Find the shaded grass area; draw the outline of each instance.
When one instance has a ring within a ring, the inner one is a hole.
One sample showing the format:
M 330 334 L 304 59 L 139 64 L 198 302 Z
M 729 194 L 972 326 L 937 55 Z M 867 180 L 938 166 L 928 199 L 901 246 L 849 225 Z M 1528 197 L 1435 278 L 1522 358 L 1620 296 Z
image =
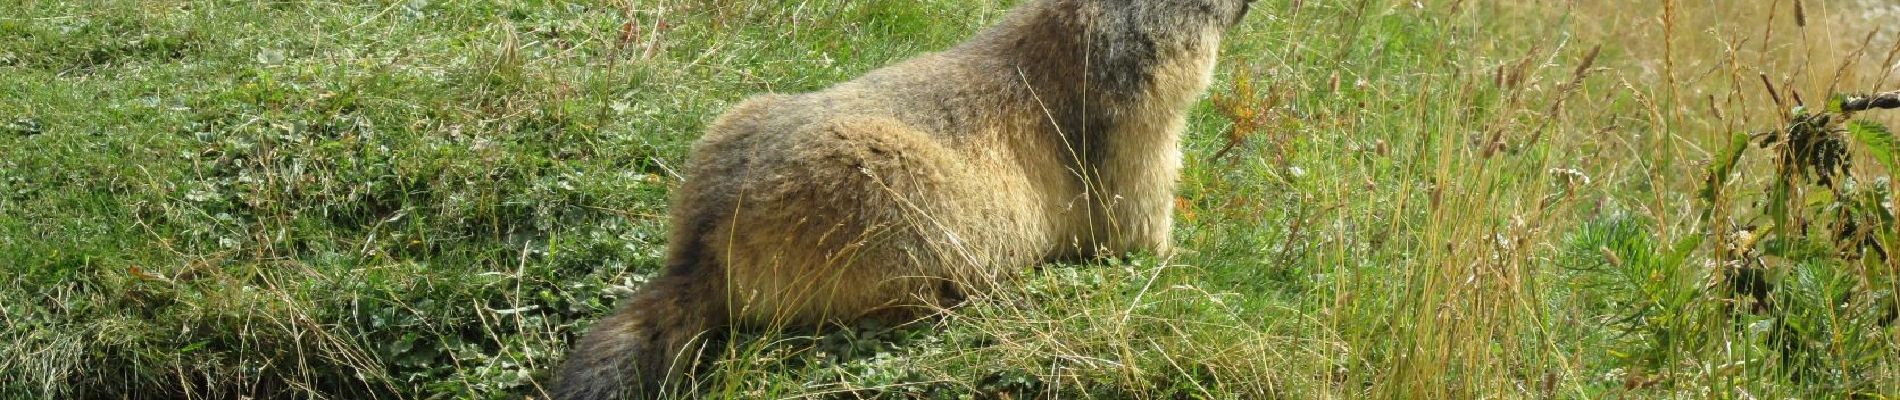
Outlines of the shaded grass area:
M 815 332 L 735 333 L 698 387 L 722 397 L 1048 398 L 1892 397 L 1900 393 L 1900 331 L 1880 317 L 1894 308 L 1894 259 L 1849 258 L 1827 248 L 1771 258 L 1776 309 L 1738 311 L 1723 272 L 1727 228 L 1760 208 L 1767 157 L 1743 157 L 1734 190 L 1714 204 L 1698 200 L 1708 165 L 1733 133 L 1777 128 L 1796 93 L 1817 102 L 1829 91 L 1884 90 L 1888 36 L 1860 40 L 1872 23 L 1848 3 L 1808 4 L 1797 21 L 1792 4 L 1402 1 L 1263 1 L 1228 43 L 1215 89 L 1193 114 L 1178 215 L 1178 256 L 1021 268 L 1030 282 L 940 317 L 897 327 L 865 325 Z M 727 106 L 753 93 L 815 90 L 923 51 L 949 46 L 1000 15 L 1009 4 L 991 1 L 659 1 L 627 2 L 31 2 L 0 7 L 0 265 L 8 270 L 0 301 L 0 396 L 105 398 L 516 398 L 539 395 L 572 339 L 660 266 L 666 197 L 692 138 Z M 1870 187 L 1893 172 L 1866 161 L 1854 167 Z

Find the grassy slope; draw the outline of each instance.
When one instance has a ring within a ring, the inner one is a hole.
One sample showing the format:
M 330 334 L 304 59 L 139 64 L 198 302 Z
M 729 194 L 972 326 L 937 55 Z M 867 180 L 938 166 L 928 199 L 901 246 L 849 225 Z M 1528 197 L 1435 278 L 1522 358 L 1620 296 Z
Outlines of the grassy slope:
M 659 264 L 665 196 L 688 143 L 724 107 L 754 92 L 815 90 L 917 52 L 948 46 L 1001 13 L 996 1 L 843 1 L 433 2 L 427 0 L 368 4 L 151 1 L 29 2 L 0 6 L 0 262 L 0 396 L 166 397 L 513 398 L 537 393 L 571 338 Z M 1819 98 L 1840 69 L 1843 89 L 1876 89 L 1886 36 L 1855 67 L 1839 68 L 1860 42 L 1855 8 L 1837 3 L 1810 5 L 1799 28 L 1787 6 L 1678 1 L 1673 9 L 1615 1 L 1542 2 L 1262 1 L 1225 51 L 1215 97 L 1261 116 L 1243 145 L 1216 160 L 1237 120 L 1210 101 L 1193 116 L 1176 257 L 1041 268 L 1023 289 L 911 327 L 864 326 L 804 336 L 740 337 L 702 384 L 709 391 L 750 398 L 834 392 L 896 397 L 1002 393 L 1114 398 L 1187 397 L 1835 397 L 1851 393 L 1900 395 L 1900 333 L 1866 317 L 1887 304 L 1839 294 L 1891 290 L 1892 273 L 1855 273 L 1827 260 L 1788 261 L 1783 318 L 1805 328 L 1791 340 L 1776 340 L 1771 315 L 1720 313 L 1723 296 L 1711 291 L 1713 243 L 1670 258 L 1675 243 L 1709 229 L 1694 198 L 1705 162 L 1729 134 L 1777 124 L 1756 74 Z M 1569 86 L 1590 46 L 1604 47 L 1581 85 Z

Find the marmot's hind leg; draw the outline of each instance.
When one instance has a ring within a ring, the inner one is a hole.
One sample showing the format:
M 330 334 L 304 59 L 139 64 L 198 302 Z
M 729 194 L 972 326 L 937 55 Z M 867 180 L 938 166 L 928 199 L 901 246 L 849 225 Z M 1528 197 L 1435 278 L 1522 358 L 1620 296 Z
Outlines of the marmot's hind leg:
M 981 253 L 990 234 L 976 233 L 997 213 L 981 186 L 954 153 L 909 126 L 888 118 L 841 118 L 789 135 L 780 170 L 791 172 L 757 180 L 733 223 L 742 225 L 740 231 L 758 233 L 738 239 L 736 254 L 748 254 L 746 273 L 733 272 L 735 303 L 754 321 L 772 324 L 788 322 L 814 323 L 861 318 L 900 319 L 920 317 L 960 300 L 974 281 L 985 279 L 991 254 Z

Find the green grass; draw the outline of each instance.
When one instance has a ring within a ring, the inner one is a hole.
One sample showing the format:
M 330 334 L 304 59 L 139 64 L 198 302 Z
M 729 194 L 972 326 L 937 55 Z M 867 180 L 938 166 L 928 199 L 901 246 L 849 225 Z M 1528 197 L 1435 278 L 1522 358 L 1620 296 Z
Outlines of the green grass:
M 1258 121 L 1236 121 L 1208 100 L 1191 117 L 1174 256 L 1022 268 L 1029 283 L 928 321 L 774 334 L 738 331 L 699 386 L 714 398 L 1892 398 L 1900 395 L 1900 331 L 1891 320 L 1900 260 L 1842 252 L 1818 232 L 1786 231 L 1757 255 L 1730 252 L 1734 227 L 1766 222 L 1776 167 L 1768 150 L 1745 151 L 1723 191 L 1703 197 L 1709 169 L 1735 133 L 1777 130 L 1797 91 L 1812 105 L 1833 92 L 1874 92 L 1900 83 L 1884 75 L 1893 36 L 1862 36 L 1894 21 L 1865 21 L 1866 5 L 1807 1 L 1798 25 L 1792 4 L 1466 1 L 1263 0 L 1227 43 L 1213 97 L 1257 111 Z M 538 398 L 571 341 L 661 265 L 666 200 L 691 141 L 725 108 L 754 93 L 814 91 L 908 56 L 949 46 L 999 17 L 1010 2 L 963 0 L 377 2 L 27 1 L 0 5 L 0 291 L 0 398 Z M 1728 292 L 1725 264 L 1760 259 L 1775 288 L 1763 310 Z M 1892 201 L 1891 170 L 1865 156 L 1851 168 L 1859 188 Z M 1829 205 L 1810 187 L 1794 198 Z

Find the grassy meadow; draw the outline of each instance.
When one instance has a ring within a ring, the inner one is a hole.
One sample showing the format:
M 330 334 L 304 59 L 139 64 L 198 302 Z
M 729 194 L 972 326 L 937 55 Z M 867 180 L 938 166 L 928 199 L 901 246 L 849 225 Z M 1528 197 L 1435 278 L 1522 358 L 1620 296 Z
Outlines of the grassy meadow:
M 1832 95 L 1897 90 L 1900 10 L 1876 0 L 1262 0 L 1226 43 L 1216 84 L 1192 112 L 1176 221 L 1177 254 L 1022 268 L 1027 283 L 923 322 L 786 332 L 733 332 L 696 386 L 708 398 L 1134 399 L 1509 398 L 1900 398 L 1900 232 L 1894 221 L 1895 140 L 1881 128 L 1900 112 L 1865 111 L 1848 124 Z M 1013 0 L 234 1 L 214 0 L 17 0 L 0 3 L 0 398 L 540 399 L 571 341 L 661 266 L 667 192 L 679 184 L 685 151 L 709 121 L 749 94 L 816 90 L 915 54 L 947 47 L 1000 17 Z

